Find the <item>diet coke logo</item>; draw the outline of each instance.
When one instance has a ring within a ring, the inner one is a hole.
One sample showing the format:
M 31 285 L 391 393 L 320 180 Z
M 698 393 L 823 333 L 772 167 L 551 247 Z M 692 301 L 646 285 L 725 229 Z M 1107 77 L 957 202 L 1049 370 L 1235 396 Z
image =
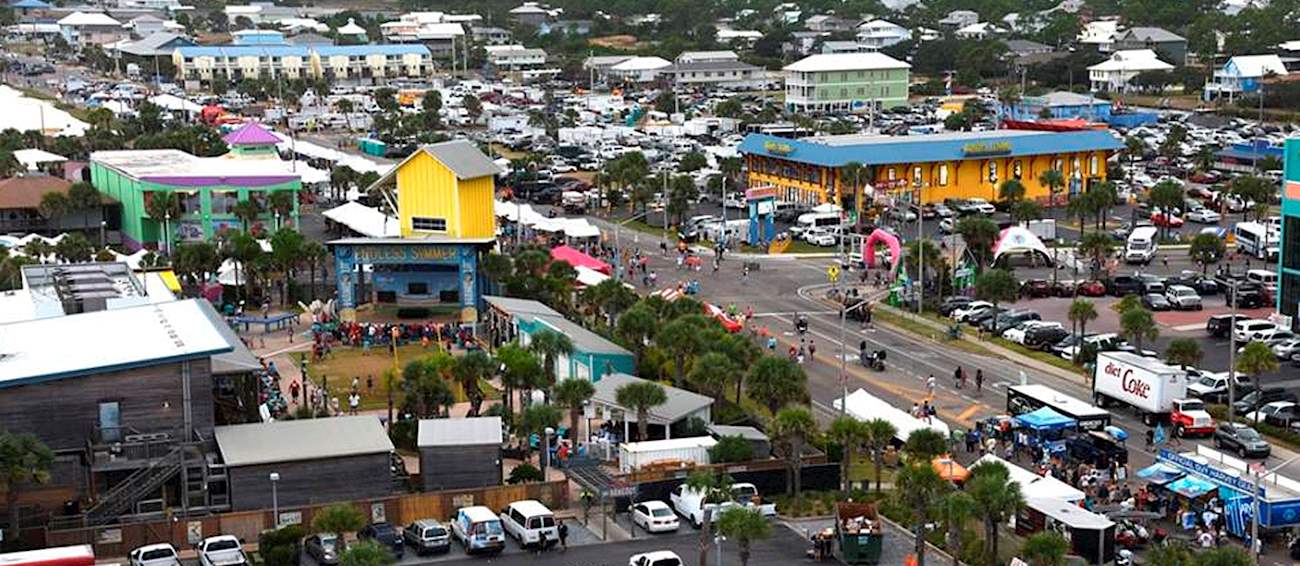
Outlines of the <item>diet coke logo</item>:
M 1133 373 L 1132 369 L 1122 369 L 1113 363 L 1108 363 L 1103 371 L 1106 374 L 1120 379 L 1123 391 L 1144 399 L 1148 398 L 1151 388 L 1150 384 L 1132 376 Z

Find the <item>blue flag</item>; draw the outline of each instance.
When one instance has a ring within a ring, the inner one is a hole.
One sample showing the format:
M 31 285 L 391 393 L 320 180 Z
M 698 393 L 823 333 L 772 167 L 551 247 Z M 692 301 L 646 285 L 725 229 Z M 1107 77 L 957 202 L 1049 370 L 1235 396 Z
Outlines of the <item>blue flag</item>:
M 1158 447 L 1164 445 L 1167 441 L 1167 435 L 1164 428 L 1162 424 L 1157 424 L 1153 437 L 1153 441 L 1154 445 Z

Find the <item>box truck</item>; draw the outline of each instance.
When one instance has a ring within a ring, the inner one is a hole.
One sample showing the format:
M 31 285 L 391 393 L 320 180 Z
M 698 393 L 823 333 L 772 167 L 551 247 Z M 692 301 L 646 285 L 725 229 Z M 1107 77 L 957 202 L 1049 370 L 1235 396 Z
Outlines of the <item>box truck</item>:
M 1133 407 L 1146 425 L 1166 423 L 1174 428 L 1174 433 L 1180 435 L 1213 434 L 1214 422 L 1200 400 L 1187 398 L 1187 385 L 1184 371 L 1154 359 L 1127 352 L 1099 352 L 1094 368 L 1093 391 L 1095 403 L 1103 408 L 1113 401 Z

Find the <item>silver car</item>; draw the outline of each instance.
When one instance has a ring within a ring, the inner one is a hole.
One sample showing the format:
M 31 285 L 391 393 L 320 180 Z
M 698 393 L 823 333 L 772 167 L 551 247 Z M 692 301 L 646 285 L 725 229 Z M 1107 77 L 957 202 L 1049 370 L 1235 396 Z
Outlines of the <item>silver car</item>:
M 1179 310 L 1202 310 L 1202 301 L 1200 296 L 1195 290 L 1190 287 L 1182 285 L 1172 285 L 1165 291 L 1165 297 L 1173 308 Z

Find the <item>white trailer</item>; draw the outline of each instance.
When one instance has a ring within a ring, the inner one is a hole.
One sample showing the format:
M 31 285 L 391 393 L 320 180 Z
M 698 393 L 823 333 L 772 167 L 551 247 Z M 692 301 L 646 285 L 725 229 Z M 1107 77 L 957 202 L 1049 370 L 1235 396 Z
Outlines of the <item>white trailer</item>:
M 620 471 L 627 473 L 652 464 L 672 461 L 699 465 L 710 464 L 709 451 L 718 441 L 710 436 L 703 436 L 662 440 L 627 443 L 620 444 L 619 453 Z
M 1158 360 L 1127 352 L 1098 352 L 1094 370 L 1093 389 L 1094 401 L 1097 406 L 1104 407 L 1112 400 L 1135 408 L 1147 424 L 1166 421 L 1175 408 L 1175 401 L 1187 398 L 1186 372 L 1162 363 Z

